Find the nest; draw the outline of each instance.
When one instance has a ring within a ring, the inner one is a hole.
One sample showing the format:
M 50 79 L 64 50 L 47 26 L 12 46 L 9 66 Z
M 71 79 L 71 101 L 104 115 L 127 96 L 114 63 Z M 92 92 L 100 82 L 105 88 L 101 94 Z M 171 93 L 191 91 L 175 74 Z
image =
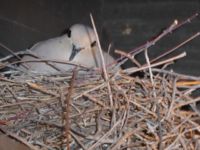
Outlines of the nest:
M 168 149 L 199 149 L 200 145 L 200 129 L 199 125 L 200 121 L 199 116 L 200 114 L 196 104 L 200 99 L 200 97 L 195 95 L 195 91 L 199 90 L 200 78 L 196 77 L 179 74 L 165 69 L 165 67 L 175 60 L 185 56 L 184 52 L 178 55 L 162 61 L 149 61 L 147 48 L 154 44 L 168 33 L 170 33 L 180 25 L 175 22 L 155 39 L 139 48 L 131 54 L 127 54 L 121 51 L 116 51 L 124 56 L 119 62 L 112 67 L 116 68 L 107 72 L 104 67 L 103 72 L 90 69 L 82 74 L 79 67 L 73 71 L 58 75 L 40 75 L 25 73 L 19 71 L 11 73 L 9 77 L 3 75 L 8 73 L 3 71 L 0 80 L 1 95 L 0 98 L 0 130 L 15 139 L 35 150 L 44 149 L 54 150 L 63 149 L 105 150 L 128 149 L 136 150 L 145 149 Z M 140 65 L 134 57 L 139 52 L 145 52 L 146 64 Z M 138 66 L 125 69 L 120 69 L 117 67 L 126 61 L 129 59 Z M 144 72 L 144 77 L 131 75 L 139 71 Z M 194 17 L 193 16 L 181 24 L 189 23 Z M 3 58 L 2 66 L 9 66 Z

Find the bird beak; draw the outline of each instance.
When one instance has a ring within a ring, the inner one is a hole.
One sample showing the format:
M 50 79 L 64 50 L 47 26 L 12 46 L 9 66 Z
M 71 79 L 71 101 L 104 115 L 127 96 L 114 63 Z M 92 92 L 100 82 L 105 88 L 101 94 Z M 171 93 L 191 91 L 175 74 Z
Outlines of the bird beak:
M 82 48 L 78 48 L 78 49 L 73 45 L 72 51 L 70 57 L 69 56 L 69 61 L 72 61 L 76 55 L 80 52 Z

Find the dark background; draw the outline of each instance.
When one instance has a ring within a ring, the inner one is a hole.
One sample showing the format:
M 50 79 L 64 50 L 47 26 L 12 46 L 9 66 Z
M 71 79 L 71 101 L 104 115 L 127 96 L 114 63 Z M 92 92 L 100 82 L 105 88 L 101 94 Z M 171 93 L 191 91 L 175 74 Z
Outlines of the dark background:
M 174 19 L 183 20 L 200 10 L 200 5 L 199 0 L 81 0 L 4 0 L 0 0 L 0 42 L 15 51 L 24 50 L 36 42 L 57 36 L 65 29 L 75 23 L 82 23 L 91 25 L 89 14 L 91 12 L 94 16 L 98 31 L 103 40 L 102 44 L 105 50 L 107 48 L 109 43 L 113 43 L 115 48 L 123 50 L 127 52 L 143 43 L 158 33 L 164 28 L 170 25 Z M 200 76 L 200 36 L 194 40 L 176 51 L 175 54 L 186 51 L 188 56 L 184 58 L 176 63 L 173 67 L 177 72 Z M 156 56 L 161 52 L 173 47 L 190 36 L 200 31 L 200 16 L 191 23 L 184 26 L 162 40 L 150 49 L 150 57 L 152 58 Z M 10 54 L 4 49 L 0 47 L 0 56 L 2 57 Z M 131 63 L 125 64 L 130 65 Z

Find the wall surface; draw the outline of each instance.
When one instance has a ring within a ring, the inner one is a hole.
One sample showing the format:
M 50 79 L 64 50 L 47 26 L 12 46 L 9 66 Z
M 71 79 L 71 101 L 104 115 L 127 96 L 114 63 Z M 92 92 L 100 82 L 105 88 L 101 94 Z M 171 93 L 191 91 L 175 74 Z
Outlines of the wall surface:
M 141 1 L 120 1 L 110 0 L 105 2 L 103 10 L 104 10 L 104 25 L 112 39 L 115 43 L 115 47 L 126 51 L 130 51 L 135 48 L 139 46 L 159 33 L 165 28 L 169 26 L 175 19 L 181 21 L 187 18 L 195 13 L 199 11 L 199 0 L 189 0 L 191 1 L 183 0 L 159 0 L 155 1 L 151 0 Z M 168 36 L 161 40 L 149 49 L 150 58 L 154 58 L 163 52 L 173 47 L 187 39 L 187 38 L 200 31 L 200 16 L 192 22 L 182 27 Z M 187 51 L 187 56 L 181 60 L 177 61 L 173 68 L 177 71 L 182 73 L 200 75 L 200 68 L 199 70 L 200 62 L 200 36 L 192 41 L 188 44 L 182 47 L 175 51 L 172 56 L 180 53 L 184 51 Z M 144 56 L 140 54 L 139 59 L 144 63 Z M 129 63 L 125 65 L 131 65 L 130 61 Z
M 199 0 L 119 0 L 86 0 L 88 1 L 75 0 L 0 0 L 0 42 L 12 49 L 16 51 L 26 49 L 36 42 L 57 36 L 66 28 L 75 23 L 91 24 L 89 16 L 90 11 L 93 15 L 99 32 L 105 42 L 102 42 L 104 49 L 108 48 L 108 43 L 112 43 L 114 47 L 128 52 L 155 36 L 174 21 L 174 19 L 183 20 L 200 10 Z M 157 56 L 161 53 L 175 46 L 200 30 L 200 16 L 192 22 L 182 27 L 157 43 L 156 45 L 149 49 L 150 57 L 153 58 Z M 173 55 L 186 51 L 187 53 L 187 57 L 181 60 L 177 61 L 173 68 L 178 72 L 200 76 L 199 62 L 200 56 L 200 38 L 197 38 L 188 44 L 178 49 Z M 0 55 L 4 56 L 10 53 L 0 47 Z M 141 62 L 144 62 L 144 55 L 137 56 Z M 132 65 L 129 61 L 126 65 Z
M 75 0 L 15 0 L 0 0 L 0 42 L 4 44 L 10 48 L 14 50 L 21 50 L 25 49 L 35 43 L 39 41 L 54 37 L 60 35 L 62 31 L 69 27 L 73 24 L 78 23 L 90 24 L 90 20 L 89 13 L 93 13 L 96 20 L 100 20 L 101 6 L 102 5 L 100 0 L 94 0 L 96 1 L 90 0 L 85 1 Z M 2 55 L 9 54 L 5 50 L 1 49 Z

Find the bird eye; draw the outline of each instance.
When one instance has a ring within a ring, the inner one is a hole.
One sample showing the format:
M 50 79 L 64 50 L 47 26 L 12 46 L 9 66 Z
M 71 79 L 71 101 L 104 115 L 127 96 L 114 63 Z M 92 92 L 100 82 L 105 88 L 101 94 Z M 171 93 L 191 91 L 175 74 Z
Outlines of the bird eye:
M 66 31 L 66 33 L 70 39 L 71 35 L 71 30 L 68 28 Z
M 94 47 L 96 45 L 96 41 L 95 41 L 91 43 L 91 47 Z

